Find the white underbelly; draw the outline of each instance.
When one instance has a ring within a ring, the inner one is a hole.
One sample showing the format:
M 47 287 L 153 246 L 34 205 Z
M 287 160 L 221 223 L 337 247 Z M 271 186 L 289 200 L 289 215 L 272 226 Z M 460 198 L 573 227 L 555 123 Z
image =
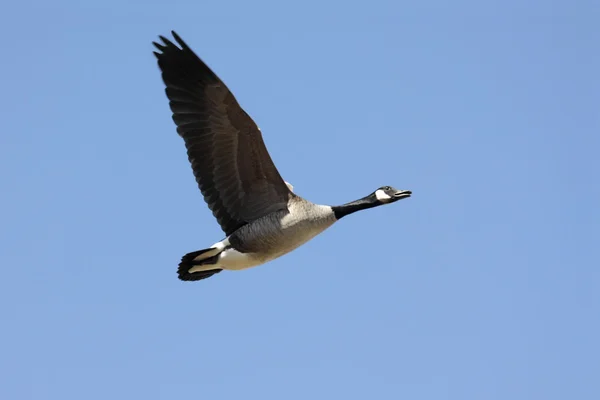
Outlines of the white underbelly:
M 315 230 L 298 237 L 298 235 L 287 237 L 277 246 L 266 253 L 242 253 L 232 248 L 229 248 L 220 254 L 217 264 L 221 269 L 236 270 L 240 270 L 257 266 L 278 258 L 294 250 L 316 236 L 322 230 Z
M 230 248 L 220 253 L 219 258 L 217 264 L 220 268 L 230 270 L 240 270 L 257 266 L 267 261 L 256 257 L 251 253 L 242 253 L 232 248 Z

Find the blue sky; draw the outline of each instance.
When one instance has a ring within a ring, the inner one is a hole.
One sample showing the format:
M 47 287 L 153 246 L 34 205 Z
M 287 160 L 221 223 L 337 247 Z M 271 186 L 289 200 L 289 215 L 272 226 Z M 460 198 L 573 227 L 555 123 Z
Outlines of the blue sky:
M 593 1 L 316 2 L 172 2 L 104 0 L 93 5 L 76 2 L 12 2 L 0 16 L 2 36 L 0 146 L 1 334 L 0 399 L 296 399 L 319 398 L 362 399 L 600 399 L 600 289 L 599 80 L 600 6 Z M 220 75 L 261 128 L 278 169 L 300 195 L 318 203 L 337 204 L 356 199 L 385 184 L 413 190 L 413 198 L 349 217 L 300 249 L 267 265 L 190 284 L 178 281 L 175 272 L 180 256 L 221 240 L 222 233 L 201 198 L 170 115 L 150 42 L 174 29 Z

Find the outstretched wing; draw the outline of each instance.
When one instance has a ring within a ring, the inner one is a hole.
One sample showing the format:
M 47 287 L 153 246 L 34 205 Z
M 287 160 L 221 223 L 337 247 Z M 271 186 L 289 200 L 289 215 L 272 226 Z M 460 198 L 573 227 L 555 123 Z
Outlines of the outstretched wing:
M 162 75 L 177 131 L 184 140 L 194 175 L 205 200 L 225 233 L 229 235 L 241 226 L 271 212 L 286 209 L 290 191 L 277 170 L 265 146 L 260 130 L 248 114 L 242 109 L 233 95 L 226 86 L 217 76 L 183 41 L 176 33 L 171 32 L 178 46 L 160 35 L 163 44 L 153 43 L 160 51 L 155 53 Z

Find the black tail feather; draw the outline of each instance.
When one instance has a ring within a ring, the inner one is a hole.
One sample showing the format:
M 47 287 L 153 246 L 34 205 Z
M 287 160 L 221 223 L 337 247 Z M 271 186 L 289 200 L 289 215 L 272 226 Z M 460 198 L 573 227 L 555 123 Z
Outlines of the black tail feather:
M 222 271 L 223 270 L 219 268 L 203 271 L 199 271 L 191 273 L 188 271 L 193 267 L 199 265 L 206 264 L 210 264 L 212 260 L 217 258 L 217 256 L 211 257 L 205 260 L 199 262 L 193 260 L 198 256 L 206 252 L 214 249 L 210 248 L 189 253 L 183 256 L 178 269 L 178 276 L 180 280 L 185 281 L 196 281 L 208 278 L 209 277 Z

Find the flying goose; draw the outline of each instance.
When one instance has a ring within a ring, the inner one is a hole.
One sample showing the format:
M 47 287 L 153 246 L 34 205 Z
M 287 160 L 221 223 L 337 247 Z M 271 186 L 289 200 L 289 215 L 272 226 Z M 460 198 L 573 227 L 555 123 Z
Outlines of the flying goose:
M 178 270 L 178 278 L 184 281 L 202 280 L 224 270 L 240 270 L 260 265 L 277 258 L 295 249 L 320 233 L 345 216 L 357 211 L 395 202 L 411 196 L 411 191 L 382 186 L 364 198 L 339 206 L 317 205 L 295 194 L 291 185 L 283 180 L 275 166 L 264 144 L 260 130 L 251 118 L 240 106 L 225 84 L 217 76 L 187 45 L 173 30 L 172 35 L 179 46 L 160 35 L 161 43 L 152 42 L 159 51 L 155 52 L 178 134 L 183 138 L 194 175 L 206 202 L 226 235 L 224 239 L 205 249 L 183 255 Z

